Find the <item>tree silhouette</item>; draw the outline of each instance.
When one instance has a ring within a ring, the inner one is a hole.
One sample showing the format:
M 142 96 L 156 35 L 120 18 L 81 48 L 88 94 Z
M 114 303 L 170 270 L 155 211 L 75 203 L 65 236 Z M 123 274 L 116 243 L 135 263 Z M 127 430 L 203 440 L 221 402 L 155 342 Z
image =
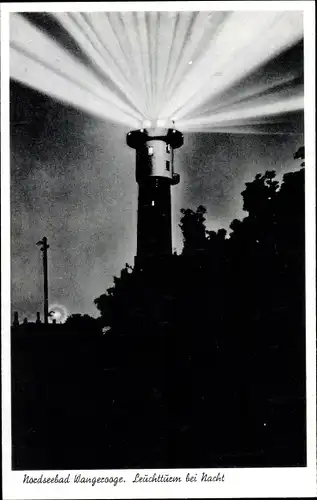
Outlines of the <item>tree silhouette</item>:
M 69 316 L 68 316 L 65 322 L 65 324 L 68 328 L 75 329 L 77 328 L 82 330 L 83 329 L 95 328 L 97 323 L 98 323 L 96 319 L 92 317 L 87 314 L 81 315 L 83 314 L 73 314 Z
M 158 262 L 145 272 L 130 269 L 114 280 L 114 287 L 94 301 L 114 335 L 142 336 L 137 351 L 129 345 L 129 354 L 140 369 L 137 373 L 147 373 L 147 384 L 154 386 L 161 396 L 159 400 L 171 415 L 183 408 L 175 429 L 176 435 L 183 427 L 187 429 L 182 441 L 194 453 L 196 438 L 201 445 L 200 429 L 205 434 L 206 446 L 216 447 L 244 446 L 261 451 L 269 432 L 266 427 L 270 426 L 270 436 L 276 436 L 283 431 L 283 418 L 287 418 L 294 433 L 304 428 L 305 342 L 304 330 L 304 174 L 302 169 L 284 175 L 282 181 L 278 181 L 274 170 L 256 175 L 252 182 L 247 182 L 242 193 L 243 207 L 248 215 L 242 220 L 235 220 L 230 224 L 231 234 L 222 229 L 213 232 L 206 229 L 206 209 L 202 205 L 196 210 L 182 209 L 181 227 L 184 243 L 183 252 L 162 265 Z M 133 380 L 137 371 L 125 357 L 125 366 L 121 367 L 122 378 Z M 169 388 L 156 381 L 164 358 L 165 376 L 169 381 Z M 206 431 L 211 422 L 221 430 L 218 436 Z M 303 458 L 303 446 L 298 444 L 297 451 L 291 453 L 288 449 L 289 459 L 297 453 Z M 295 416 L 291 417 L 286 411 L 290 404 L 295 408 Z M 234 413 L 244 415 L 242 420 L 229 416 Z M 195 418 L 187 416 L 191 408 L 195 408 Z M 276 452 L 275 460 L 282 460 L 283 448 L 280 455 Z M 217 379 L 218 390 L 210 383 Z M 145 387 L 138 378 L 138 387 Z M 217 409 L 213 406 L 216 393 Z M 195 391 L 187 390 L 194 384 Z M 183 458 L 187 453 L 181 448 Z M 162 349 L 156 349 L 159 341 Z
M 14 328 L 13 370 L 14 388 L 22 384 L 23 390 L 13 390 L 15 419 L 13 427 L 14 438 L 23 435 L 24 446 L 14 448 L 15 465 L 24 468 L 26 462 L 43 469 L 43 460 L 48 468 L 77 468 L 267 466 L 305 465 L 305 223 L 304 169 L 300 168 L 278 180 L 274 171 L 267 171 L 246 184 L 242 194 L 245 218 L 232 220 L 229 234 L 224 228 L 214 231 L 206 228 L 206 208 L 200 205 L 196 210 L 182 209 L 181 227 L 184 244 L 182 253 L 163 260 L 154 260 L 142 270 L 126 265 L 108 290 L 94 301 L 101 315 L 97 320 L 87 315 L 71 315 L 62 326 L 57 324 L 54 336 L 44 335 L 44 325 L 25 325 Z M 21 422 L 21 397 L 28 390 L 29 400 L 36 401 L 37 407 Z M 52 388 L 47 415 L 38 401 L 46 397 L 47 385 Z M 21 365 L 35 388 L 32 392 L 21 378 Z M 43 458 L 41 444 L 44 440 L 51 453 Z M 60 451 L 66 442 L 68 447 L 61 466 Z M 301 161 L 304 157 L 304 148 L 293 155 Z M 82 436 L 82 452 L 78 451 L 78 435 Z M 20 352 L 31 352 L 28 359 L 21 358 Z M 27 430 L 33 426 L 37 432 L 30 437 Z M 31 442 L 29 455 L 25 443 L 29 438 Z M 107 335 L 102 335 L 102 328 L 107 328 Z M 21 333 L 27 327 L 29 334 Z
M 304 146 L 301 146 L 294 154 L 294 159 L 305 159 L 305 150 Z M 303 167 L 305 166 L 305 162 L 302 162 L 301 165 Z
M 183 252 L 185 255 L 188 254 L 190 255 L 205 248 L 206 238 L 205 218 L 206 210 L 204 206 L 200 205 L 195 212 L 190 209 L 181 209 L 182 217 L 179 225 L 182 231 L 184 243 Z

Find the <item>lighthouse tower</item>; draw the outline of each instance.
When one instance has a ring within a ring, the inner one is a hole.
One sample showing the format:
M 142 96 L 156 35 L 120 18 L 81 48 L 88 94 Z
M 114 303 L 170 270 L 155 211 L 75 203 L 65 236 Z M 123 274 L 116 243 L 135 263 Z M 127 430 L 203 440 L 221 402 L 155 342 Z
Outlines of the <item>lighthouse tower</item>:
M 179 183 L 180 177 L 174 171 L 174 149 L 181 147 L 183 143 L 183 135 L 178 131 L 172 128 L 163 128 L 157 127 L 132 131 L 127 134 L 127 145 L 136 150 L 136 180 L 138 184 L 138 209 L 137 232 L 137 252 L 135 264 L 141 268 L 148 259 L 170 256 L 172 252 L 171 209 L 171 186 Z

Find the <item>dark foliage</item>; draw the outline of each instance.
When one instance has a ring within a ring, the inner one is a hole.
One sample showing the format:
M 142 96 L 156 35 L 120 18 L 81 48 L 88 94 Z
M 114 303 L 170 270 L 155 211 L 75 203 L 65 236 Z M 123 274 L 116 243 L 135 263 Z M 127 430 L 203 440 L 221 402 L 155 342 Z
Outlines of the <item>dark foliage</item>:
M 304 466 L 306 462 L 305 435 L 305 308 L 304 168 L 277 180 L 274 172 L 268 171 L 247 184 L 242 194 L 246 218 L 232 221 L 230 235 L 224 230 L 208 231 L 205 226 L 206 209 L 200 205 L 196 211 L 182 210 L 181 227 L 184 239 L 183 254 L 153 262 L 141 271 L 126 265 L 112 288 L 94 301 L 101 315 L 97 321 L 88 316 L 72 315 L 64 325 L 50 325 L 46 332 L 43 326 L 29 324 L 12 330 L 13 391 L 13 468 L 115 468 L 253 466 Z M 303 159 L 303 151 L 299 151 L 294 157 Z

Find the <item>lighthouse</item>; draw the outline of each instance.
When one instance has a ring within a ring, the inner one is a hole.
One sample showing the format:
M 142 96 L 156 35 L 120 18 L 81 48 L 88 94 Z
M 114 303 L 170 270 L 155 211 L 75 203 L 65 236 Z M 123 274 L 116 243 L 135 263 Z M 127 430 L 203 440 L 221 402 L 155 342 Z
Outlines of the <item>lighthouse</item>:
M 141 267 L 149 260 L 166 257 L 172 255 L 171 201 L 171 186 L 178 184 L 180 179 L 180 175 L 174 172 L 174 150 L 183 146 L 183 134 L 174 128 L 154 127 L 128 132 L 127 137 L 127 145 L 136 150 L 136 180 L 138 184 L 137 246 L 137 252 L 135 260 L 136 266 Z

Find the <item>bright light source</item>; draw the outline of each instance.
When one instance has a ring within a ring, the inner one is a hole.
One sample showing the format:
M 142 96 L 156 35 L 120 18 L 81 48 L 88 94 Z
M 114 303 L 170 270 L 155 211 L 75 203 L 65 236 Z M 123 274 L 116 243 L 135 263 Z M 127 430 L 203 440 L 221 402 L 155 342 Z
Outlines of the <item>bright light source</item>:
M 190 62 L 187 64 L 191 65 L 192 63 L 192 61 L 188 61 Z
M 157 127 L 164 127 L 166 123 L 166 120 L 158 119 L 157 122 Z
M 152 125 L 150 120 L 147 120 L 143 122 L 143 126 L 146 130 L 146 128 L 151 128 L 151 124 Z
M 51 317 L 52 320 L 55 319 L 61 323 L 63 323 L 66 319 L 68 315 L 68 311 L 67 311 L 66 307 L 61 304 L 59 304 L 55 303 L 55 304 L 50 305 L 49 310 L 50 311 L 52 312 Z

